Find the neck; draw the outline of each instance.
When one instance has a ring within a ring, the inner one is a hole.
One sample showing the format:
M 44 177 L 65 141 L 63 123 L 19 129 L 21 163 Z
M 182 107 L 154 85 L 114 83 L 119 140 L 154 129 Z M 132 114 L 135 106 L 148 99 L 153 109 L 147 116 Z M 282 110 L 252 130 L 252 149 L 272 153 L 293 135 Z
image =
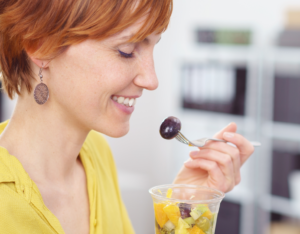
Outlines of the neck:
M 51 106 L 50 102 L 41 106 L 33 102 L 33 97 L 29 104 L 26 100 L 30 98 L 23 98 L 19 97 L 17 103 L 15 110 L 9 123 L 5 130 L 0 137 L 0 145 L 4 147 L 21 162 L 23 166 L 31 178 L 36 182 L 48 181 L 61 183 L 73 176 L 74 170 L 78 163 L 78 158 L 79 152 L 84 142 L 89 130 L 80 125 L 76 120 L 72 119 L 72 116 L 67 116 L 65 112 Z

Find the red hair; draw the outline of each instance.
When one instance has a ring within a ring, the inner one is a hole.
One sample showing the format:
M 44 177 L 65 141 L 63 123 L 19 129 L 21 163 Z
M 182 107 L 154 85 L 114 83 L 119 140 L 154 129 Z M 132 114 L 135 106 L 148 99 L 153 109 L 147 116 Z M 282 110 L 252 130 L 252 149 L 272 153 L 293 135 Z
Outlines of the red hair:
M 3 86 L 11 99 L 16 92 L 20 96 L 20 88 L 23 83 L 30 94 L 32 89 L 30 81 L 33 77 L 30 67 L 27 51 L 37 57 L 50 60 L 64 51 L 68 46 L 82 42 L 87 39 L 91 39 L 102 40 L 129 27 L 142 17 L 146 17 L 145 25 L 128 41 L 135 42 L 142 41 L 150 34 L 154 32 L 160 33 L 166 30 L 169 22 L 173 7 L 173 0 L 0 0 L 0 64 L 2 75 Z

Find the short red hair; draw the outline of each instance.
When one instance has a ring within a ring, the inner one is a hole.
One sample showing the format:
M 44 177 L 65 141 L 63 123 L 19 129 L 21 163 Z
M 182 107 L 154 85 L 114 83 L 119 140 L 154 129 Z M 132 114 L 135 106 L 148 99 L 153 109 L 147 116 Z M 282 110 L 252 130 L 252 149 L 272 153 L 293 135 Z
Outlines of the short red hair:
M 33 54 L 37 57 L 45 59 L 51 59 L 63 52 L 68 46 L 82 42 L 87 39 L 92 39 L 101 40 L 106 38 L 125 29 L 144 16 L 148 17 L 144 25 L 137 34 L 130 39 L 131 42 L 141 41 L 154 32 L 160 33 L 166 30 L 169 22 L 173 7 L 173 0 L 0 0 L 0 64 L 2 75 L 3 86 L 11 99 L 16 92 L 20 96 L 20 88 L 23 83 L 30 94 L 32 89 L 30 81 L 33 77 L 30 67 L 27 51 Z

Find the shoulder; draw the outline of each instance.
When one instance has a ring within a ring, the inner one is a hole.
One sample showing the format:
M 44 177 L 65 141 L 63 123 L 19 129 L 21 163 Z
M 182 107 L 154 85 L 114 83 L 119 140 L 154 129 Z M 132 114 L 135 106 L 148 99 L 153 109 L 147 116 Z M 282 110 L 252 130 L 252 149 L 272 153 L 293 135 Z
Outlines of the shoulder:
M 0 209 L 1 211 L 5 211 L 5 213 L 13 215 L 13 213 L 17 210 L 14 210 L 23 207 L 20 209 L 26 208 L 23 210 L 27 210 L 29 207 L 29 203 L 23 196 L 19 194 L 15 186 L 15 182 L 1 182 L 0 185 L 0 198 L 2 202 L 0 202 Z
M 52 233 L 52 228 L 45 221 L 42 216 L 41 211 L 37 212 L 36 208 L 33 203 L 27 200 L 16 190 L 14 182 L 2 182 L 0 185 L 0 233 L 7 233 L 16 234 L 18 233 L 29 234 Z
M 31 229 L 35 223 L 35 227 L 39 226 L 38 218 L 38 214 L 34 210 L 31 205 L 31 202 L 27 200 L 23 194 L 16 188 L 16 183 L 7 181 L 7 182 L 2 181 L 0 184 L 0 201 L 1 199 L 0 206 L 0 233 L 20 233 L 22 230 L 22 233 L 29 233 L 29 227 L 31 224 Z M 35 231 L 31 233 L 36 233 Z

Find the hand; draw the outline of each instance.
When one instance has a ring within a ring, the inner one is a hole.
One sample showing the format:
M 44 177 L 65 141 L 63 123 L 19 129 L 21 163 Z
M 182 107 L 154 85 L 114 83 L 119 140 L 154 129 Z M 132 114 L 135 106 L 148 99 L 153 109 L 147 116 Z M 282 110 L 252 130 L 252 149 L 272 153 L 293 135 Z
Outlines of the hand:
M 223 142 L 218 142 L 212 141 L 203 147 L 199 148 L 199 150 L 190 152 L 190 159 L 184 163 L 184 165 L 176 177 L 174 181 L 175 184 L 186 184 L 201 185 L 215 188 L 224 192 L 228 192 L 233 189 L 235 185 L 239 184 L 241 180 L 240 169 L 243 164 L 250 156 L 254 152 L 254 148 L 248 140 L 241 135 L 236 133 L 237 127 L 235 123 L 231 123 L 215 135 L 214 138 L 223 139 L 236 145 L 236 147 Z

